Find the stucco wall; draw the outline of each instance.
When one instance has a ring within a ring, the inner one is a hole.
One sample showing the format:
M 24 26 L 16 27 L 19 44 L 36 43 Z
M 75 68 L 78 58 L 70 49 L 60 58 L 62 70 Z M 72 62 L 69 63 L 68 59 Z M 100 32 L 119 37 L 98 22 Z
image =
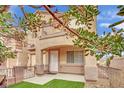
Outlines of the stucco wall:
M 71 41 L 75 38 L 68 37 L 68 38 L 67 40 L 67 36 L 63 34 L 64 35 L 60 35 L 53 37 L 51 37 L 43 38 L 42 31 L 44 30 L 50 32 L 48 33 L 52 33 L 52 30 L 54 34 L 55 32 L 54 33 L 55 29 L 51 27 L 46 28 L 48 29 L 42 29 L 44 28 L 39 29 L 38 34 L 37 32 L 38 36 L 35 40 L 34 42 L 36 51 L 35 50 L 36 58 L 36 63 L 37 65 L 41 65 L 45 62 L 42 61 L 44 61 L 48 62 L 48 60 L 44 58 L 43 57 L 44 53 L 43 55 L 43 50 L 48 49 L 52 47 L 62 46 L 69 46 L 69 45 L 73 46 L 73 42 Z M 92 79 L 92 74 L 93 75 L 91 70 L 96 71 L 93 73 L 97 73 L 96 62 L 95 57 L 89 56 L 87 56 L 83 59 L 85 59 L 85 63 L 86 67 L 85 65 L 86 74 L 88 74 L 87 77 L 91 77 L 90 79 Z M 65 66 L 66 64 L 66 52 L 68 49 L 70 50 L 74 50 L 71 48 L 65 48 L 67 49 L 60 47 L 62 48 L 58 47 L 60 48 L 60 57 L 61 65 L 63 65 L 64 66 L 69 68 L 70 67 L 71 67 L 71 69 L 76 69 L 71 66 L 73 65 L 67 66 Z M 88 31 L 92 32 L 96 32 L 96 18 L 95 21 L 92 22 L 93 25 L 92 26 L 90 30 Z M 44 12 L 46 13 L 40 13 L 46 17 L 43 19 L 47 20 L 51 17 L 48 13 Z M 75 27 L 75 21 L 73 21 L 71 25 L 71 27 Z M 97 75 L 95 74 L 93 78 L 97 78 Z M 30 41 L 31 36 L 29 39 Z M 68 69 L 64 68 L 65 69 L 67 70 Z M 79 72 L 81 71 L 76 71 Z M 69 71 L 70 69 L 68 70 Z
M 110 67 L 119 69 L 123 69 L 124 67 L 124 58 L 122 57 L 115 57 L 110 64 Z
M 56 37 L 47 39 L 39 40 L 38 39 L 36 40 L 37 44 L 36 45 L 36 50 L 37 48 L 42 50 L 43 49 L 56 46 L 65 45 L 73 45 L 73 41 L 72 43 L 73 38 L 71 38 L 67 39 L 66 36 L 59 36 L 61 37 Z
M 77 28 L 84 27 L 82 28 L 87 29 L 89 30 L 88 31 L 92 32 L 96 32 L 96 18 L 94 16 L 94 21 L 89 22 L 93 25 L 91 25 L 91 29 L 89 29 L 88 28 L 86 25 L 76 25 L 75 22 L 76 24 L 76 19 L 71 20 L 69 24 L 69 27 L 75 29 L 79 29 Z
M 74 63 L 70 64 L 72 63 L 67 63 L 67 51 L 82 51 L 82 52 L 84 51 L 80 48 L 77 48 L 73 46 L 68 46 L 64 47 L 60 47 L 60 59 L 59 72 L 65 73 L 69 73 L 80 74 L 84 74 L 84 65 L 82 64 L 72 64 Z M 82 56 L 83 58 L 85 57 L 83 56 Z
M 22 51 L 17 53 L 17 62 L 18 66 L 27 66 L 28 60 L 29 59 L 27 50 L 24 46 L 22 50 Z
M 7 68 L 12 68 L 17 65 L 16 61 L 17 63 L 17 58 L 16 57 L 14 58 L 8 58 L 7 61 Z

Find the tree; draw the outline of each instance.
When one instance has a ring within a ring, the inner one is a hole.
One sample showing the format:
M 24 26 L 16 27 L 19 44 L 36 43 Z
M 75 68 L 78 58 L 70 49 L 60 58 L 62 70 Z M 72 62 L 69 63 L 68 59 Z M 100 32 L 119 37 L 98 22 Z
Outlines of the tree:
M 45 8 L 53 17 L 55 19 L 64 27 L 70 32 L 77 36 L 77 37 L 78 38 L 73 41 L 75 45 L 76 45 L 83 48 L 85 51 L 86 56 L 90 54 L 91 56 L 95 56 L 97 60 L 99 60 L 103 57 L 107 55 L 109 55 L 107 59 L 106 60 L 107 65 L 109 66 L 110 62 L 113 58 L 115 56 L 121 56 L 122 53 L 124 49 L 124 38 L 122 34 L 123 30 L 124 31 L 123 29 L 119 30 L 118 31 L 113 28 L 112 29 L 112 33 L 105 34 L 105 36 L 101 37 L 99 37 L 96 33 L 92 32 L 89 32 L 88 29 L 78 28 L 80 29 L 75 29 L 75 31 L 73 31 L 66 26 L 68 25 L 63 25 L 65 24 L 60 21 L 62 20 L 60 20 L 50 11 L 49 7 L 45 6 L 44 6 Z M 65 19 L 69 19 L 70 17 L 70 16 L 75 18 L 76 19 L 77 19 L 76 25 L 77 23 L 77 25 L 82 24 L 86 25 L 90 30 L 91 24 L 92 26 L 91 21 L 94 21 L 94 17 L 96 17 L 99 13 L 99 12 L 96 7 L 97 6 L 93 6 L 87 5 L 89 6 L 70 6 L 70 10 L 66 13 L 67 18 Z M 112 34 L 113 33 L 115 34 Z
M 89 28 L 90 30 L 91 28 L 92 23 L 90 23 L 96 19 L 94 19 L 99 13 L 97 6 L 88 5 L 84 5 L 68 6 L 71 8 L 62 16 L 56 16 L 56 13 L 52 11 L 51 10 L 52 7 L 56 7 L 55 6 L 45 5 L 36 6 L 34 5 L 30 5 L 28 6 L 37 9 L 44 7 L 46 10 L 53 18 L 49 20 L 51 22 L 47 22 L 41 19 L 44 16 L 38 16 L 32 13 L 26 13 L 24 9 L 24 6 L 19 6 L 22 11 L 23 15 L 24 13 L 24 18 L 20 20 L 19 25 L 19 27 L 23 28 L 25 30 L 29 30 L 36 34 L 37 30 L 38 32 L 37 28 L 41 28 L 43 26 L 48 25 L 53 22 L 56 21 L 58 22 L 57 29 L 60 28 L 65 28 L 65 31 L 67 31 L 69 36 L 76 36 L 77 38 L 73 41 L 75 45 L 84 49 L 86 57 L 88 55 L 95 56 L 97 60 L 99 60 L 103 57 L 107 55 L 111 55 L 106 59 L 108 65 L 109 65 L 111 60 L 112 60 L 114 56 L 121 56 L 122 51 L 124 51 L 124 38 L 122 32 L 124 32 L 123 28 L 117 31 L 116 29 L 112 28 L 112 33 L 105 33 L 105 35 L 101 37 L 97 35 L 97 34 L 93 32 L 89 32 Z M 68 24 L 71 19 L 72 18 L 76 19 L 76 21 L 75 25 L 84 25 L 88 28 L 84 29 L 85 28 L 71 29 L 68 25 Z M 1 9 L 2 11 L 8 9 Z M 120 6 L 121 8 L 123 7 L 121 6 Z M 112 34 L 113 33 L 115 34 Z
M 123 18 L 124 14 L 124 5 L 120 5 L 116 8 L 120 9 L 118 13 L 117 14 L 118 16 L 122 16 Z M 123 23 L 124 23 L 124 20 L 119 20 L 121 21 L 115 22 L 115 23 L 110 25 L 109 27 L 111 28 Z
M 43 7 L 53 16 L 54 20 L 58 21 L 58 23 L 68 30 L 69 34 L 74 34 L 72 35 L 77 36 L 77 39 L 73 40 L 75 46 L 76 45 L 84 49 L 85 50 L 85 54 L 86 56 L 88 55 L 95 56 L 97 60 L 99 60 L 103 57 L 107 55 L 109 55 L 107 59 L 106 60 L 107 65 L 109 66 L 110 62 L 113 58 L 115 56 L 119 56 L 121 57 L 122 52 L 124 49 L 124 38 L 122 34 L 122 33 L 124 30 L 123 29 L 119 30 L 118 31 L 113 28 L 112 29 L 112 33 L 107 33 L 102 37 L 98 36 L 97 34 L 93 32 L 90 32 L 87 30 L 91 28 L 91 22 L 94 21 L 94 17 L 96 17 L 99 13 L 99 12 L 96 7 L 97 6 L 90 6 L 92 5 L 84 6 L 70 6 L 70 10 L 66 13 L 65 14 L 63 21 L 59 18 L 51 11 L 49 7 L 44 5 Z M 69 28 L 67 24 L 66 24 L 70 18 L 71 17 L 73 17 L 78 20 L 77 21 L 76 24 L 79 25 L 83 25 L 87 26 L 88 29 L 86 29 L 81 28 L 73 30 Z M 113 33 L 115 34 L 112 34 Z
M 24 33 L 19 31 L 19 27 L 15 27 L 13 26 L 14 22 L 14 20 L 11 14 L 11 13 L 8 12 L 9 6 L 0 6 L 0 63 L 4 62 L 7 58 L 14 58 L 15 56 L 15 54 L 12 50 L 12 49 L 7 46 L 6 43 L 5 39 L 13 39 L 18 40 L 18 41 L 23 39 L 24 37 Z

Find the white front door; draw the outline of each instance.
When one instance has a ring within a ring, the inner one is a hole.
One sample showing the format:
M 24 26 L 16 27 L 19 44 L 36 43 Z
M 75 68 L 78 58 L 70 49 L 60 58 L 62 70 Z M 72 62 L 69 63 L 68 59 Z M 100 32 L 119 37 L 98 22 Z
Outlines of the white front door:
M 49 71 L 52 73 L 57 73 L 58 71 L 58 51 L 57 50 L 53 50 L 51 51 L 50 52 L 50 58 Z

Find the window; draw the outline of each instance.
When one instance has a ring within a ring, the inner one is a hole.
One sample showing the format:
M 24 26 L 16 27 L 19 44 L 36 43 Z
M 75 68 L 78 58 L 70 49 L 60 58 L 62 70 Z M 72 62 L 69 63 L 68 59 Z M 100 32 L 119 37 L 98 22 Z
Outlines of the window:
M 74 63 L 74 52 L 72 51 L 67 51 L 67 63 Z
M 67 51 L 67 63 L 72 63 L 83 64 L 83 52 L 81 51 Z

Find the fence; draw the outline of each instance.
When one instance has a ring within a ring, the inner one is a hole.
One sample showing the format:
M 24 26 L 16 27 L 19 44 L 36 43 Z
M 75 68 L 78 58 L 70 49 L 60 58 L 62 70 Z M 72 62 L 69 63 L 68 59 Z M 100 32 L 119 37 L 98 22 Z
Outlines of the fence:
M 102 66 L 98 66 L 98 86 L 96 87 L 124 87 L 124 71 L 123 69 L 119 69 L 108 67 Z M 0 75 L 6 75 L 7 79 L 8 85 L 20 82 L 24 79 L 30 78 L 35 76 L 36 72 L 35 72 L 36 70 L 34 66 L 29 66 L 27 67 L 22 66 L 18 67 L 4 69 L 0 69 Z M 39 71 L 42 72 L 43 68 L 42 70 Z
M 124 87 L 124 71 L 121 69 L 112 68 L 110 67 L 98 66 L 98 73 L 99 81 L 98 79 L 99 87 L 103 86 L 102 87 Z M 101 82 L 103 83 L 100 83 Z M 109 83 L 109 86 L 108 85 Z
M 27 66 L 29 67 L 24 67 L 24 79 L 30 78 L 35 76 L 35 67 L 33 66 Z
M 19 66 L 17 67 L 4 69 L 0 69 L 0 75 L 5 75 L 7 80 L 7 85 L 15 84 L 16 83 L 20 82 L 24 79 L 30 78 L 35 76 L 35 66 L 29 66 L 27 67 L 23 66 Z
M 12 68 L 8 68 L 6 69 L 0 69 L 0 75 L 6 75 L 8 77 L 13 77 L 14 75 L 14 69 Z

